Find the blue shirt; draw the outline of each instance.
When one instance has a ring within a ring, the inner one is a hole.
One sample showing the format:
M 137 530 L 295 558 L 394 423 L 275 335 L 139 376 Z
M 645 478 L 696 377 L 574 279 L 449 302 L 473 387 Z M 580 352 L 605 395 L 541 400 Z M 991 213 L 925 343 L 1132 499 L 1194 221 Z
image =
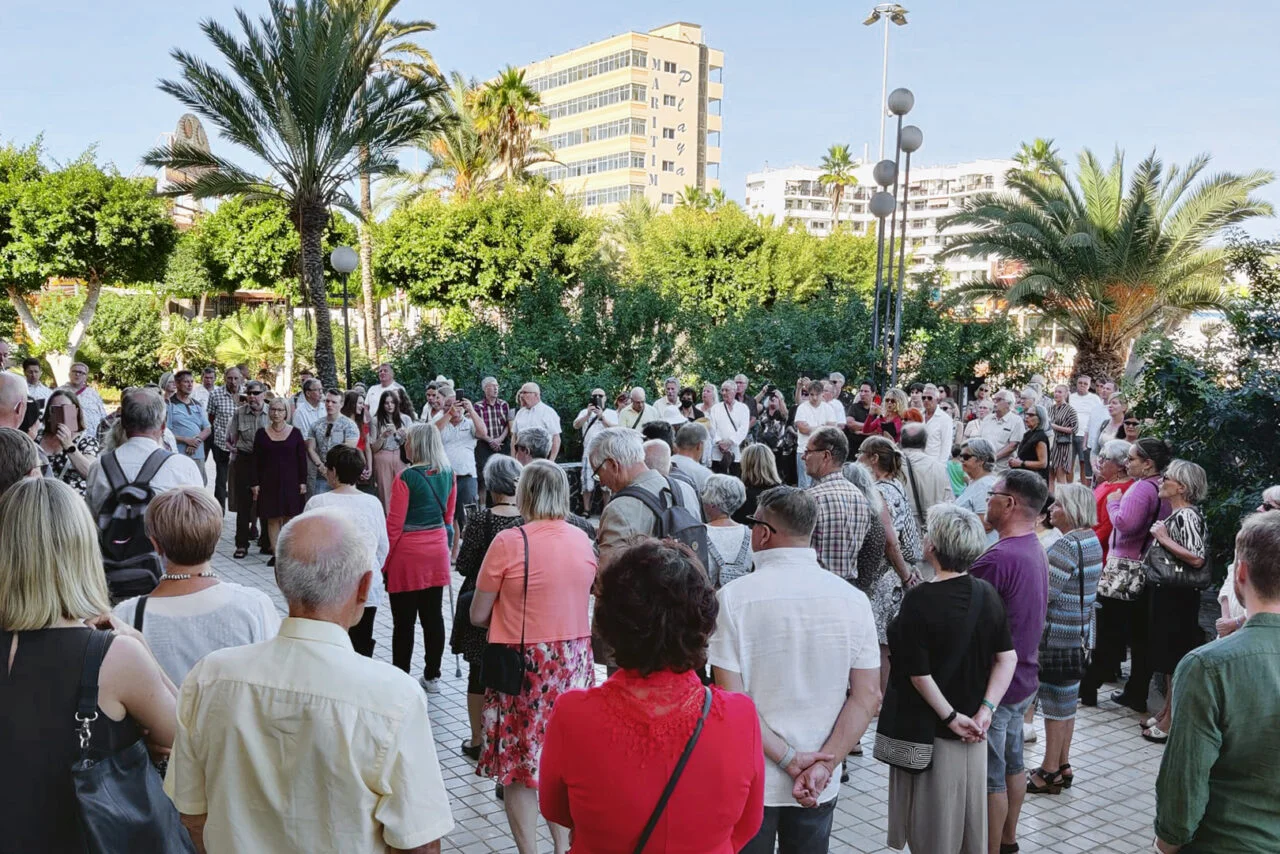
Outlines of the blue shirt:
M 168 401 L 168 427 L 175 437 L 196 437 L 211 426 L 203 407 L 193 399 L 183 404 L 175 395 Z M 203 462 L 205 454 L 203 442 L 187 455 L 187 446 L 181 444 L 177 450 L 197 462 Z

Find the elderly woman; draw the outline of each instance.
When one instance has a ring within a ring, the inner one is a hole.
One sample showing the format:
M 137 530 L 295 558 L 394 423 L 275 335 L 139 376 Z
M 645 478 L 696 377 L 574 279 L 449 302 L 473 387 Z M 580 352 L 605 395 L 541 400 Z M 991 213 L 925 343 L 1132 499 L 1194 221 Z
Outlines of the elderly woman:
M 994 473 L 995 463 L 995 450 L 989 441 L 980 437 L 968 440 L 962 447 L 960 454 L 960 462 L 968 483 L 964 491 L 957 497 L 956 504 L 975 513 L 982 522 L 985 530 L 992 532 L 994 528 L 987 522 L 986 517 L 989 494 L 997 479 Z
M 1023 413 L 1025 432 L 1014 453 L 1009 458 L 1009 467 L 1031 470 L 1044 478 L 1052 488 L 1050 454 L 1050 441 L 1046 431 L 1048 417 L 1044 407 L 1037 405 Z
M 746 490 L 740 479 L 726 475 L 714 474 L 709 477 L 700 497 L 706 522 L 708 546 L 708 575 L 716 590 L 752 570 L 751 528 L 731 518 L 746 502 Z
M 1122 495 L 1134 481 L 1128 476 L 1127 465 L 1130 443 L 1121 439 L 1115 439 L 1107 442 L 1099 448 L 1095 468 L 1097 483 L 1093 489 L 1098 519 L 1094 529 L 1102 547 L 1104 563 L 1108 553 L 1108 545 L 1112 530 L 1112 525 L 1106 509 L 1111 493 L 1118 493 Z
M 870 598 L 876 583 L 886 570 L 888 565 L 885 560 L 887 511 L 874 477 L 868 468 L 856 462 L 847 462 L 842 468 L 842 475 L 862 493 L 871 509 L 871 524 L 857 554 L 857 577 L 854 584 Z
M 281 527 L 295 516 L 301 514 L 305 502 L 308 475 L 306 441 L 300 430 L 289 423 L 290 412 L 287 398 L 275 398 L 267 406 L 268 424 L 256 432 L 254 440 L 253 465 L 251 471 L 251 496 L 257 504 L 259 516 L 266 520 L 268 540 L 273 551 Z M 274 555 L 268 565 L 274 566 Z
M 1242 628 L 1247 620 L 1247 612 L 1234 591 L 1234 562 L 1229 567 L 1217 597 L 1221 615 L 1215 625 L 1218 638 L 1226 637 Z M 1262 491 L 1260 503 L 1256 510 L 1257 513 L 1280 512 L 1280 485 L 1273 485 Z
M 408 428 L 404 445 L 410 464 L 394 480 L 387 521 L 389 551 L 384 570 L 393 622 L 392 659 L 394 665 L 407 673 L 411 665 L 416 623 L 422 622 L 425 652 L 422 686 L 430 693 L 438 693 L 441 661 L 444 648 L 444 626 L 442 610 L 444 588 L 450 584 L 450 554 L 446 530 L 454 521 L 456 489 L 438 430 L 429 423 L 417 423 Z
M 110 608 L 96 526 L 83 498 L 67 485 L 51 478 L 32 478 L 13 484 L 0 499 L 0 649 L 4 650 L 3 700 L 0 704 L 0 767 L 8 769 L 8 784 L 0 804 L 5 850 L 27 852 L 88 851 L 69 770 L 81 753 L 73 733 L 76 700 L 86 659 L 100 655 L 96 714 L 88 724 L 94 751 L 142 753 L 143 733 L 151 746 L 168 751 L 174 740 L 176 688 L 157 663 L 142 635 L 109 614 Z
M 469 618 L 469 610 L 482 563 L 489 548 L 499 533 L 524 523 L 515 498 L 522 467 L 517 460 L 502 454 L 493 454 L 487 460 L 482 474 L 488 496 L 489 507 L 481 507 L 469 523 L 463 537 L 456 561 L 457 572 L 464 578 L 459 594 L 450 642 L 453 653 L 461 656 L 468 662 L 467 709 L 471 737 L 462 743 L 460 753 L 478 761 L 483 743 L 482 714 L 485 692 L 481 676 L 482 659 L 487 641 L 487 630 L 472 625 Z
M 1165 675 L 1164 706 L 1158 714 L 1144 721 L 1143 738 L 1155 743 L 1165 743 L 1170 730 L 1172 710 L 1173 676 L 1177 666 L 1186 654 L 1203 643 L 1205 638 L 1198 621 L 1201 590 L 1191 587 L 1177 587 L 1152 583 L 1149 579 L 1149 642 L 1152 670 Z M 1192 569 L 1201 569 L 1207 558 L 1207 531 L 1203 512 L 1200 507 L 1208 492 L 1206 473 L 1198 464 L 1175 458 L 1169 464 L 1160 483 L 1158 495 L 1172 508 L 1169 516 L 1151 525 L 1150 532 L 1155 542 L 1176 562 Z
M 962 439 L 966 441 L 980 436 L 983 420 L 993 412 L 993 405 L 991 400 L 980 400 L 973 405 L 974 418 L 965 423 L 962 432 Z
M 481 566 L 469 615 L 473 625 L 487 627 L 489 644 L 500 644 L 517 651 L 526 669 L 519 694 L 501 694 L 487 683 L 483 712 L 485 743 L 476 774 L 493 779 L 505 789 L 504 803 L 512 833 L 521 854 L 533 854 L 537 851 L 538 773 L 545 730 L 559 696 L 572 689 L 589 687 L 594 679 L 590 622 L 588 614 L 591 589 L 596 577 L 597 561 L 590 539 L 578 528 L 568 523 L 569 489 L 566 473 L 549 460 L 536 460 L 521 471 L 516 503 L 525 523 L 514 530 L 504 530 L 493 539 Z M 548 819 L 549 828 L 557 853 L 568 850 L 568 829 Z
M 1053 394 L 1054 403 L 1049 412 L 1049 425 L 1052 435 L 1050 458 L 1050 467 L 1052 471 L 1052 483 L 1072 483 L 1074 463 L 1073 443 L 1079 424 L 1079 416 L 1069 402 L 1070 389 L 1064 384 L 1059 384 L 1054 387 Z
M 881 713 L 878 740 L 895 741 L 887 732 L 932 734 L 932 763 L 919 774 L 894 765 L 889 772 L 888 845 L 898 850 L 909 843 L 911 851 L 956 854 L 984 854 L 987 850 L 986 744 L 983 739 L 993 713 L 1013 677 L 1017 659 L 1001 596 L 986 582 L 968 576 L 969 567 L 987 547 L 983 525 L 972 512 L 953 504 L 940 504 L 930 508 L 924 556 L 933 569 L 934 579 L 909 591 L 888 631 L 894 666 Z
M 52 476 L 70 486 L 83 496 L 87 485 L 86 481 L 92 461 L 99 454 L 99 444 L 95 436 L 86 431 L 84 416 L 78 397 L 72 392 L 65 389 L 56 389 L 46 400 L 43 418 L 43 430 L 39 444 L 48 458 Z
M 184 487 L 159 494 L 150 502 L 145 515 L 146 532 L 164 563 L 164 573 L 155 589 L 147 595 L 126 600 L 114 607 L 114 616 L 142 632 L 161 667 L 174 683 L 180 685 L 196 662 L 214 650 L 266 641 L 276 635 L 282 620 L 270 598 L 260 590 L 219 579 L 210 564 L 222 533 L 223 517 L 221 507 L 204 488 Z
M 1062 535 L 1048 550 L 1049 582 L 1047 615 L 1039 652 L 1040 672 L 1038 700 L 1045 723 L 1045 752 L 1041 767 L 1028 773 L 1027 792 L 1055 794 L 1071 786 L 1073 779 L 1069 755 L 1081 682 L 1078 675 L 1053 671 L 1052 662 L 1077 656 L 1083 663 L 1083 651 L 1087 647 L 1097 583 L 1102 567 L 1102 548 L 1093 530 L 1097 520 L 1095 503 L 1091 491 L 1085 485 L 1072 483 L 1060 485 L 1051 512 L 1051 522 Z
M 678 836 L 682 850 L 737 852 L 755 836 L 763 817 L 763 751 L 755 706 L 747 695 L 703 687 L 699 675 L 707 662 L 707 642 L 716 624 L 717 600 L 701 568 L 687 549 L 647 539 L 623 551 L 602 577 L 596 604 L 598 631 L 613 650 L 619 669 L 602 686 L 561 696 L 548 724 L 542 758 L 538 793 L 542 813 L 549 822 L 573 829 L 575 851 L 633 850 L 670 774 L 700 718 L 703 725 L 696 746 L 653 835 L 665 841 Z M 632 769 L 620 778 L 617 767 Z M 658 843 L 645 850 L 666 850 Z

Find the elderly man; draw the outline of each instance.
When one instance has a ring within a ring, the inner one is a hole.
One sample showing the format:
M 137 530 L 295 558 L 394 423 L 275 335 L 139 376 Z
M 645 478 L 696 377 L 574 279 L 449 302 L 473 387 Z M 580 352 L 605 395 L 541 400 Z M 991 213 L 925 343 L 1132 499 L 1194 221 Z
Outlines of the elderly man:
M 674 376 L 664 379 L 664 397 L 654 405 L 659 418 L 672 425 L 673 429 L 677 429 L 689 421 L 681 411 L 681 402 L 679 398 L 680 388 L 678 379 Z
M 395 373 L 390 363 L 381 363 L 377 369 L 378 383 L 369 388 L 366 394 L 365 420 L 371 422 L 375 419 L 381 398 L 384 393 L 403 390 L 403 386 L 395 381 Z
M 214 651 L 195 665 L 184 681 L 178 700 L 176 737 L 164 785 L 200 850 L 215 854 L 256 851 L 412 852 L 439 853 L 441 840 L 454 824 L 434 745 L 426 698 L 414 679 L 386 663 L 355 654 L 347 630 L 359 622 L 374 583 L 364 536 L 343 514 L 324 509 L 298 517 L 281 529 L 275 573 L 289 613 L 272 641 Z
M 175 440 L 178 452 L 190 457 L 196 464 L 200 471 L 203 483 L 207 483 L 207 475 L 205 471 L 205 443 L 211 433 L 212 428 L 204 408 L 193 399 L 194 379 L 191 371 L 183 369 L 174 374 L 177 390 L 169 402 L 167 425 Z
M 255 462 L 255 438 L 257 431 L 267 426 L 268 418 L 265 402 L 265 387 L 255 379 L 245 385 L 246 402 L 237 408 L 231 419 L 226 440 L 229 447 L 233 482 L 231 509 L 236 512 L 235 549 L 233 557 L 240 560 L 247 555 L 250 541 L 254 536 L 250 529 L 257 529 L 260 551 L 265 554 L 270 550 L 265 519 L 259 524 L 256 502 L 252 495 Z
M 484 496 L 486 491 L 483 475 L 484 467 L 490 456 L 496 453 L 505 453 L 509 451 L 510 410 L 508 404 L 499 398 L 499 385 L 495 377 L 487 376 L 481 380 L 482 399 L 474 404 L 476 410 L 484 424 L 488 438 L 477 443 L 475 454 L 478 477 L 477 482 L 479 495 Z
M 10 427 L 14 429 L 19 429 L 25 417 L 28 397 L 26 384 L 23 379 L 14 374 L 7 372 L 0 372 L 0 427 Z
M 701 463 L 709 436 L 705 427 L 695 422 L 686 422 L 676 432 L 671 465 L 674 470 L 689 478 L 700 494 L 712 472 Z
M 618 426 L 618 413 L 606 404 L 606 395 L 603 389 L 597 388 L 592 391 L 590 404 L 579 412 L 573 423 L 574 428 L 581 431 L 583 454 L 583 462 L 581 480 L 581 488 L 584 512 L 590 513 L 596 482 L 587 459 L 589 448 L 601 431 L 610 427 Z
M 12 345 L 4 339 L 0 339 L 0 371 L 6 371 L 10 368 L 12 356 Z
M 555 461 L 561 445 L 561 434 L 562 430 L 559 416 L 553 408 L 541 401 L 541 389 L 536 383 L 528 382 L 523 385 L 518 394 L 518 409 L 512 420 L 511 429 L 513 442 L 518 441 L 521 430 L 536 427 L 544 429 L 551 438 L 552 443 L 548 459 Z
M 51 395 L 52 391 L 48 386 L 41 383 L 42 367 L 38 359 L 28 357 L 23 360 L 22 367 L 27 386 L 27 396 L 34 401 L 44 401 Z
M 159 464 L 149 483 L 154 494 L 184 486 L 202 487 L 204 481 L 195 462 L 188 455 L 168 453 L 161 445 L 166 421 L 166 406 L 158 391 L 142 388 L 124 393 L 121 403 L 121 421 L 127 440 L 113 450 L 96 458 L 89 469 L 85 497 L 90 509 L 96 516 L 113 489 L 106 468 L 113 462 L 118 465 L 126 484 L 136 479 L 153 454 Z
M 1248 617 L 1243 629 L 1187 653 L 1174 673 L 1174 722 L 1156 783 L 1155 848 L 1163 853 L 1280 851 L 1280 815 L 1276 809 L 1276 758 L 1280 753 L 1280 731 L 1274 725 L 1280 702 L 1280 512 L 1265 512 L 1247 517 L 1236 539 L 1232 586 Z
M 17 482 L 28 477 L 41 477 L 41 463 L 36 444 L 30 437 L 16 428 L 0 427 L 0 495 Z
M 670 445 L 661 439 L 650 439 L 643 443 L 646 467 L 661 474 L 669 480 L 672 486 L 680 491 L 682 505 L 690 511 L 692 515 L 700 520 L 704 520 L 699 490 L 683 474 L 672 474 L 672 457 Z
M 1025 431 L 1023 419 L 1014 409 L 1016 401 L 1014 393 L 1007 389 L 1001 389 L 992 398 L 994 411 L 982 421 L 978 435 L 989 442 L 995 450 L 997 471 L 1008 470 L 1008 461 L 1023 438 Z
M 1077 428 L 1073 440 L 1073 449 L 1079 464 L 1081 482 L 1089 485 L 1093 477 L 1090 440 L 1093 426 L 1102 421 L 1107 414 L 1106 406 L 1101 398 L 1091 391 L 1092 380 L 1090 376 L 1082 374 L 1076 379 L 1076 390 L 1069 394 L 1068 402 L 1077 414 Z
M 107 414 L 104 402 L 98 392 L 88 384 L 89 370 L 85 363 L 77 362 L 71 366 L 69 380 L 67 387 L 75 393 L 80 404 L 84 422 L 84 432 L 90 436 L 96 436 L 98 427 Z
M 755 570 L 719 590 L 720 615 L 708 648 L 714 681 L 723 689 L 750 694 L 759 714 L 765 764 L 764 821 L 758 835 L 742 849 L 745 854 L 772 854 L 776 842 L 781 852 L 827 853 L 840 781 L 837 766 L 860 739 L 880 704 L 878 643 L 873 615 L 866 595 L 823 570 L 809 545 L 820 512 L 810 493 L 782 485 L 762 492 L 750 524 Z
M 710 432 L 715 438 L 711 453 L 712 471 L 737 476 L 740 467 L 741 447 L 750 429 L 750 412 L 746 404 L 737 400 L 737 387 L 734 380 L 725 380 L 720 386 L 721 400 L 712 406 L 707 414 Z
M 659 419 L 657 412 L 651 405 L 646 402 L 646 392 L 642 387 L 636 386 L 629 392 L 629 403 L 618 412 L 618 421 L 620 426 L 632 429 L 639 430 L 646 424 Z
M 872 512 L 866 497 L 841 474 L 848 455 L 848 444 L 841 429 L 826 425 L 813 433 L 802 459 L 812 484 L 808 491 L 816 503 L 817 515 L 813 530 L 812 545 L 819 561 L 827 570 L 851 583 L 857 579 L 857 555 L 871 526 Z
M 1035 697 L 1038 686 L 1038 650 L 1045 622 L 1048 596 L 1048 562 L 1034 529 L 1047 497 L 1047 484 L 1039 475 L 1029 471 L 1012 470 L 996 481 L 988 496 L 987 521 L 1000 537 L 973 565 L 969 574 L 992 584 L 1003 600 L 1018 660 L 1012 681 L 993 715 L 987 735 L 988 747 L 987 786 L 988 795 L 989 851 L 1015 850 L 1018 819 L 1027 790 L 1023 750 L 1024 738 L 1023 717 Z
M 596 439 L 589 453 L 588 462 L 599 482 L 615 495 L 601 514 L 597 541 L 600 569 L 604 571 L 613 557 L 622 552 L 635 536 L 654 536 L 659 528 L 659 519 L 640 499 L 617 495 L 622 490 L 631 486 L 648 491 L 669 506 L 673 499 L 667 478 L 646 466 L 643 440 L 639 433 L 623 427 L 605 429 Z
M 239 405 L 243 375 L 237 367 L 226 369 L 223 385 L 215 388 L 210 392 L 208 412 L 212 428 L 211 451 L 215 461 L 215 484 L 214 493 L 221 506 L 226 507 L 228 494 L 228 478 L 232 446 L 228 438 L 232 420 Z
M 312 426 L 325 416 L 325 408 L 323 402 L 323 384 L 319 379 L 309 378 L 302 382 L 300 395 L 297 397 L 292 419 L 292 423 L 301 433 L 304 437 L 309 436 Z
M 903 425 L 901 444 L 903 459 L 903 473 L 907 484 L 906 495 L 916 517 L 921 532 L 925 533 L 928 510 L 936 504 L 953 502 L 955 495 L 951 487 L 950 477 L 946 466 L 927 453 L 927 426 L 916 423 L 907 423 Z
M 747 406 L 750 416 L 750 422 L 749 427 L 754 425 L 758 414 L 759 406 L 759 400 L 748 393 L 749 379 L 743 374 L 737 374 L 734 378 L 736 393 L 736 399 Z
M 952 446 L 954 442 L 954 421 L 946 410 L 938 406 L 941 397 L 937 386 L 930 383 L 924 386 L 921 395 L 924 409 L 927 437 L 925 453 L 945 466 L 950 462 Z

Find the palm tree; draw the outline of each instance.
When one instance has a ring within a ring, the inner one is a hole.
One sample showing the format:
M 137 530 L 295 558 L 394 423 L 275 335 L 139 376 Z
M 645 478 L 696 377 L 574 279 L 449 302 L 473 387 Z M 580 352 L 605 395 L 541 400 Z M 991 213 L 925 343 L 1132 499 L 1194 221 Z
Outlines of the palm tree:
M 155 148 L 144 157 L 145 164 L 186 174 L 169 192 L 203 198 L 230 196 L 280 199 L 286 204 L 300 234 L 302 280 L 316 319 L 316 368 L 325 385 L 338 386 L 321 242 L 333 207 L 340 207 L 359 217 L 361 211 L 346 189 L 363 172 L 376 176 L 396 171 L 395 150 L 422 137 L 440 122 L 431 106 L 436 96 L 431 84 L 399 77 L 369 76 L 384 48 L 376 27 L 362 26 L 361 9 L 353 4 L 332 4 L 327 0 L 269 0 L 269 12 L 255 24 L 242 10 L 237 10 L 242 39 L 212 20 L 200 26 L 228 65 L 229 74 L 180 49 L 171 53 L 181 68 L 182 81 L 162 81 L 159 88 L 220 129 L 222 136 L 266 164 L 259 174 L 213 153 L 179 141 Z
M 1033 172 L 1045 178 L 1054 176 L 1056 169 L 1065 169 L 1065 163 L 1060 156 L 1053 139 L 1037 138 L 1030 143 L 1023 141 L 1013 158 L 1019 165 L 1020 170 Z
M 676 201 L 676 207 L 690 208 L 696 210 L 711 210 L 712 197 L 706 192 L 694 185 L 686 185 L 684 189 L 677 194 Z
M 442 107 L 442 128 L 417 144 L 428 154 L 429 161 L 425 170 L 392 178 L 386 198 L 397 206 L 410 205 L 423 196 L 445 189 L 454 197 L 465 200 L 492 187 L 496 163 L 496 155 L 490 142 L 477 131 L 472 103 L 482 84 L 473 79 L 469 81 L 456 71 L 450 74 L 451 84 Z
M 497 79 L 486 84 L 474 94 L 471 104 L 475 126 L 485 141 L 493 147 L 504 181 L 520 180 L 530 163 L 548 159 L 547 154 L 549 150 L 534 143 L 532 136 L 534 129 L 546 129 L 549 125 L 549 119 L 541 110 L 541 95 L 526 83 L 524 71 L 508 66 Z M 540 153 L 545 156 L 534 157 Z
M 1077 347 L 1075 371 L 1094 375 L 1119 376 L 1135 337 L 1156 324 L 1172 322 L 1191 310 L 1222 307 L 1229 297 L 1224 248 L 1210 245 L 1225 229 L 1252 217 L 1272 215 L 1272 206 L 1250 194 L 1274 179 L 1270 172 L 1204 174 L 1210 158 L 1200 155 L 1184 167 L 1165 168 L 1153 151 L 1125 180 L 1123 154 L 1118 151 L 1107 169 L 1087 149 L 1081 153 L 1074 184 L 1061 164 L 1049 164 L 1050 175 L 1014 169 L 1008 177 L 1010 192 L 983 194 L 966 201 L 960 212 L 940 220 L 940 230 L 959 225 L 971 231 L 952 238 L 942 255 L 999 256 L 1022 267 L 1017 281 L 983 281 L 960 286 L 949 297 L 953 302 L 998 299 L 1010 306 L 1035 309 L 1064 329 Z
M 832 231 L 838 228 L 840 207 L 846 187 L 855 186 L 858 182 L 853 173 L 855 163 L 846 144 L 831 145 L 820 165 L 824 172 L 819 177 L 819 182 L 824 186 L 829 188 L 833 203 Z
M 729 202 L 722 188 L 717 187 L 706 193 L 708 205 L 708 210 L 713 211 L 719 210 L 726 206 Z
M 260 307 L 239 313 L 223 324 L 221 329 L 222 337 L 217 346 L 216 353 L 219 361 L 224 364 L 244 364 L 250 367 L 254 376 L 264 370 L 278 372 L 285 361 L 285 325 L 282 318 L 265 307 Z

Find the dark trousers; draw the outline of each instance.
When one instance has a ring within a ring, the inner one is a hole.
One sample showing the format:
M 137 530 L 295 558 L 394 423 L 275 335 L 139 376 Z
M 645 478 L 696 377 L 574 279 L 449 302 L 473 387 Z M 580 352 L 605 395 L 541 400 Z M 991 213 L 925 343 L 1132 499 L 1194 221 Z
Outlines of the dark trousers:
M 1125 698 L 1145 707 L 1153 674 L 1149 644 L 1149 615 L 1151 590 L 1147 586 L 1138 598 L 1131 603 L 1128 625 L 1129 629 L 1128 636 L 1131 664 L 1130 676 L 1125 685 L 1124 694 Z
M 711 468 L 713 472 L 717 473 L 730 475 L 736 477 L 740 475 L 740 464 L 734 460 L 731 456 L 726 455 L 721 459 L 712 461 Z
M 503 442 L 499 450 L 495 451 L 491 448 L 487 441 L 478 441 L 474 452 L 477 469 L 477 490 L 480 503 L 484 506 L 488 506 L 484 478 L 484 467 L 490 457 L 496 454 L 510 454 L 510 444 L 508 439 Z
M 1147 595 L 1145 591 L 1137 600 L 1127 601 L 1099 596 L 1100 608 L 1097 615 L 1097 639 L 1090 666 L 1082 683 L 1082 693 L 1092 693 L 1119 672 L 1127 650 L 1131 658 L 1131 673 L 1124 690 L 1125 699 L 1145 704 L 1152 675 L 1147 637 L 1148 633 L 1148 614 Z
M 210 449 L 215 461 L 215 481 L 214 490 L 215 498 L 225 512 L 227 504 L 227 487 L 230 462 L 230 453 L 211 445 Z
M 372 657 L 376 642 L 373 637 L 373 630 L 377 607 L 370 606 L 365 608 L 360 622 L 349 629 L 349 637 L 355 651 L 366 657 Z
M 389 594 L 393 622 L 392 645 L 392 665 L 408 673 L 410 668 L 414 644 L 415 625 L 420 622 L 423 629 L 425 650 L 424 667 L 424 679 L 438 679 L 441 674 L 441 665 L 445 644 L 445 635 L 442 608 L 444 587 L 436 587 L 420 590 Z
M 255 456 L 239 453 L 231 464 L 235 467 L 235 494 L 237 510 L 236 519 L 235 545 L 237 549 L 247 549 L 250 544 L 250 528 L 256 521 L 259 531 L 259 544 L 267 548 L 268 538 L 266 520 L 258 517 L 257 502 L 252 499 L 252 482 L 254 475 Z
M 741 854 L 773 854 L 776 838 L 778 854 L 828 854 L 834 811 L 838 798 L 831 801 L 813 808 L 793 807 L 765 807 L 761 829 L 753 839 L 742 849 Z

